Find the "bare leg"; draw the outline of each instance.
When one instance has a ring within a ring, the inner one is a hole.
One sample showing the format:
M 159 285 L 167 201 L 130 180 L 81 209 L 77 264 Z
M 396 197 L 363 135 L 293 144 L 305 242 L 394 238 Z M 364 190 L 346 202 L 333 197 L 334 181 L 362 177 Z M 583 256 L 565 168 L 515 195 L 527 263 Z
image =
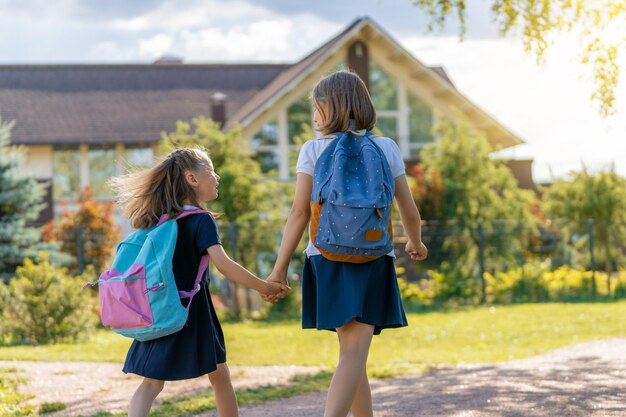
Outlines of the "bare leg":
M 330 385 L 324 417 L 346 417 L 362 383 L 371 341 L 373 336 L 374 326 L 352 320 L 343 326 L 337 329 L 340 343 L 340 356 L 338 365 Z M 363 401 L 366 396 L 365 392 L 360 392 L 358 408 L 358 412 L 371 412 L 371 402 L 368 410 Z
M 359 384 L 350 408 L 352 413 L 353 417 L 373 417 L 373 410 L 372 405 L 371 392 L 366 370 L 364 369 L 360 384 Z M 341 344 L 341 337 L 339 332 L 338 337 Z
M 224 363 L 217 365 L 217 370 L 208 374 L 209 378 L 214 390 L 218 414 L 221 417 L 239 417 L 237 401 L 230 377 L 230 373 L 227 365 Z
M 363 374 L 360 383 L 358 387 L 351 405 L 351 409 L 353 417 L 373 417 L 373 413 L 371 393 L 370 387 L 367 375 L 366 369 L 363 369 Z
M 129 417 L 146 417 L 150 410 L 154 400 L 162 390 L 164 386 L 164 381 L 149 378 L 145 378 L 135 392 L 131 400 L 129 407 Z

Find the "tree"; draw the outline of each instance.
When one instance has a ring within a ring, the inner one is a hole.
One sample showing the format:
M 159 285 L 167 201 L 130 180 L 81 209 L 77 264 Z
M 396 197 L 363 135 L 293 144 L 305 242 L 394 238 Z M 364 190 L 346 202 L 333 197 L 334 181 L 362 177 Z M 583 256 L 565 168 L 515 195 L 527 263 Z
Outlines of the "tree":
M 479 293 L 482 301 L 485 296 L 485 284 L 483 276 L 485 269 L 494 270 L 514 261 L 527 245 L 529 235 L 535 231 L 535 220 L 529 209 L 534 199 L 532 191 L 520 189 L 512 173 L 502 161 L 490 158 L 490 154 L 493 150 L 482 133 L 474 129 L 458 110 L 454 122 L 440 115 L 440 121 L 433 131 L 440 140 L 426 146 L 420 155 L 425 172 L 423 176 L 427 188 L 442 190 L 442 195 L 437 203 L 438 211 L 433 213 L 446 228 L 443 247 L 450 259 L 442 266 L 454 281 L 447 283 L 449 287 L 447 296 L 471 297 Z M 480 276 L 481 289 L 476 291 L 473 281 L 475 276 Z M 482 252 L 484 260 L 480 258 Z
M 216 170 L 220 176 L 220 196 L 213 204 L 212 210 L 222 213 L 221 221 L 228 222 L 229 229 L 222 231 L 221 237 L 225 248 L 240 263 L 252 271 L 259 271 L 259 257 L 261 253 L 275 250 L 276 239 L 268 239 L 272 234 L 272 230 L 278 230 L 282 216 L 278 213 L 284 205 L 281 189 L 275 182 L 264 180 L 258 163 L 253 158 L 253 153 L 242 136 L 239 128 L 235 127 L 223 133 L 218 122 L 204 117 L 196 117 L 189 123 L 179 121 L 175 132 L 165 133 L 159 147 L 159 153 L 168 154 L 173 148 L 200 145 L 207 149 Z M 229 281 L 234 316 L 239 316 L 240 307 L 238 303 L 236 283 Z M 248 296 L 248 309 L 250 304 Z
M 44 206 L 42 199 L 44 193 L 43 186 L 25 170 L 19 168 L 24 158 L 24 153 L 22 149 L 9 144 L 10 134 L 15 122 L 3 122 L 0 117 L 0 276 L 7 276 L 14 272 L 17 266 L 21 264 L 24 258 L 35 256 L 37 252 L 35 247 L 40 240 L 40 232 L 38 228 L 28 226 L 28 223 L 34 221 Z
M 572 180 L 562 179 L 558 180 L 548 188 L 543 197 L 545 210 L 552 220 L 562 219 L 568 221 L 564 231 L 570 239 L 575 235 L 584 236 L 588 235 L 589 221 L 592 221 L 592 237 L 599 247 L 599 258 L 604 261 L 604 268 L 607 273 L 609 294 L 611 294 L 611 274 L 614 264 L 623 259 L 623 243 L 626 239 L 626 179 L 618 174 L 613 170 L 605 172 L 591 173 L 586 168 L 581 171 L 572 173 Z M 593 276 L 592 281 L 592 290 L 595 295 L 597 284 Z
M 94 200 L 92 189 L 88 186 L 82 189 L 78 201 L 79 206 L 77 212 L 65 211 L 58 224 L 46 227 L 44 235 L 46 239 L 60 242 L 62 250 L 73 257 L 73 261 L 68 266 L 72 274 L 82 274 L 87 265 L 92 265 L 94 271 L 98 274 L 105 270 L 111 260 L 119 237 L 120 227 L 115 224 L 114 211 L 114 206 L 112 202 L 101 202 Z
M 538 62 L 543 62 L 547 51 L 557 34 L 573 33 L 577 36 L 580 46 L 579 60 L 582 65 L 590 68 L 596 89 L 591 93 L 591 100 L 599 105 L 599 111 L 604 117 L 615 113 L 615 90 L 618 84 L 620 71 L 619 63 L 619 53 L 626 45 L 626 0 L 491 0 L 491 9 L 495 20 L 503 37 L 517 29 L 521 34 L 525 51 L 534 54 Z M 461 25 L 461 38 L 465 35 L 466 0 L 413 0 L 414 5 L 426 12 L 432 19 L 428 29 L 432 30 L 436 26 L 442 28 L 451 15 L 456 15 Z

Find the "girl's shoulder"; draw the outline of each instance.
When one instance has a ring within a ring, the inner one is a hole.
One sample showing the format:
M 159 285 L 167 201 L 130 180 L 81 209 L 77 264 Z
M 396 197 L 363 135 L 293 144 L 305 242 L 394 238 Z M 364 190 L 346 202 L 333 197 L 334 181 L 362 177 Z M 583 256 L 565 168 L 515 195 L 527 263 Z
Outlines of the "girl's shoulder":
M 393 157 L 400 156 L 401 154 L 399 147 L 396 141 L 391 138 L 383 136 L 373 136 L 373 141 L 382 149 L 383 153 L 389 157 Z

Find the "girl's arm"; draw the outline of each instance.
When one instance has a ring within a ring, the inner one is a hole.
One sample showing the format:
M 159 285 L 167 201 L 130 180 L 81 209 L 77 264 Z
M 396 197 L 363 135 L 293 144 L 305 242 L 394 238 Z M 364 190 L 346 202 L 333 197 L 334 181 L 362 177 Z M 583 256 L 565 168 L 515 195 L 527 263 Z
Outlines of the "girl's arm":
M 298 173 L 296 180 L 296 187 L 293 204 L 283 232 L 283 235 L 276 262 L 268 281 L 276 281 L 287 285 L 287 275 L 289 262 L 292 255 L 301 239 L 310 217 L 310 196 L 312 189 L 312 178 L 309 174 Z
M 220 272 L 226 277 L 231 280 L 246 287 L 255 289 L 261 294 L 266 296 L 273 295 L 277 295 L 290 289 L 285 285 L 273 282 L 268 282 L 259 278 L 231 259 L 225 252 L 221 245 L 217 244 L 208 248 L 207 251 L 212 261 Z
M 403 226 L 408 236 L 408 241 L 406 247 L 407 253 L 415 260 L 422 260 L 426 258 L 427 254 L 427 250 L 421 239 L 421 217 L 414 201 L 406 179 L 406 175 L 402 175 L 395 178 L 395 196 Z

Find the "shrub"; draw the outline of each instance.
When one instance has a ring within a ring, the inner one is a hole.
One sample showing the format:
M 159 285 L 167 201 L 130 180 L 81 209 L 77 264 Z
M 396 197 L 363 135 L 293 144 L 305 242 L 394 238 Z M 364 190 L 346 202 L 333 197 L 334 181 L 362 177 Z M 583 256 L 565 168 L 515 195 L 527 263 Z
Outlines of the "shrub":
M 402 300 L 407 307 L 416 307 L 429 306 L 433 304 L 437 295 L 436 284 L 431 280 L 425 279 L 421 279 L 417 282 L 410 282 L 404 278 L 405 268 L 401 267 L 396 267 L 397 280 L 400 291 L 400 295 Z
M 565 265 L 551 271 L 549 261 L 541 263 L 533 262 L 505 272 L 499 272 L 495 274 L 486 273 L 485 278 L 487 282 L 487 302 L 494 303 L 529 302 L 546 301 L 582 301 L 594 298 L 592 287 L 592 271 L 581 270 Z M 611 290 L 609 292 L 608 275 L 603 272 L 595 272 L 595 280 L 598 284 L 596 290 L 597 296 L 606 298 L 623 297 L 626 293 L 626 270 L 611 274 Z
M 81 292 L 81 286 L 88 278 L 68 276 L 66 269 L 51 265 L 46 253 L 41 253 L 36 263 L 27 258 L 23 265 L 16 270 L 16 276 L 2 291 L 6 300 L 1 318 L 4 337 L 9 339 L 4 342 L 39 344 L 43 343 L 78 340 L 87 335 L 95 328 L 96 317 L 93 313 L 93 299 L 88 292 Z
M 543 262 L 533 261 L 505 272 L 485 273 L 486 289 L 486 304 L 506 304 L 523 302 L 576 301 L 585 301 L 595 298 L 592 291 L 592 272 L 563 266 L 551 271 L 550 259 Z M 450 290 L 450 285 L 456 286 L 462 281 L 453 279 L 445 273 L 429 270 L 427 278 L 423 278 L 416 282 L 410 282 L 403 278 L 404 268 L 397 267 L 398 282 L 402 299 L 407 307 L 422 307 L 445 303 L 461 304 L 478 302 L 478 298 L 472 295 L 472 284 L 468 283 L 465 289 Z M 609 283 L 609 276 L 603 272 L 595 272 L 595 278 L 597 284 L 596 295 L 602 298 L 626 298 L 626 269 L 612 274 Z
M 66 211 L 58 224 L 52 226 L 47 224 L 44 228 L 43 237 L 48 240 L 60 242 L 62 251 L 73 256 L 77 260 L 70 268 L 71 273 L 82 273 L 81 266 L 93 265 L 96 271 L 103 271 L 109 263 L 114 252 L 119 237 L 120 227 L 115 224 L 113 202 L 100 202 L 93 199 L 93 193 L 89 187 L 85 187 L 82 191 L 79 200 L 79 207 L 77 212 Z M 79 247 L 79 234 L 82 241 L 82 247 Z

